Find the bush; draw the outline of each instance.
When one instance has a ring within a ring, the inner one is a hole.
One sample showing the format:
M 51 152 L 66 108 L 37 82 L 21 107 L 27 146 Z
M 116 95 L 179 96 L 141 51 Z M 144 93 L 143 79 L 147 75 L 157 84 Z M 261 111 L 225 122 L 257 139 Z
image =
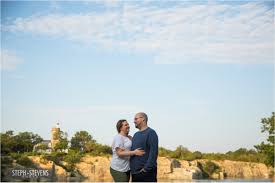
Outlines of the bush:
M 4 165 L 11 165 L 12 163 L 12 158 L 8 156 L 1 156 L 1 166 Z
M 87 154 L 89 154 L 93 156 L 98 156 L 107 155 L 107 156 L 112 154 L 112 148 L 109 146 L 96 143 L 94 145 L 94 149 Z
M 71 172 L 74 170 L 75 166 L 76 163 L 80 162 L 80 161 L 83 156 L 84 155 L 80 152 L 74 151 L 75 150 L 70 150 L 68 154 L 64 156 L 64 161 L 68 163 L 66 167 L 67 170 Z
M 67 154 L 63 152 L 52 152 L 51 154 L 47 154 L 47 156 L 45 153 L 44 158 L 46 158 L 48 160 L 52 161 L 57 164 L 59 164 L 59 162 L 63 160 L 65 155 Z
M 212 175 L 214 173 L 218 173 L 220 171 L 220 167 L 218 165 L 211 161 L 207 161 L 203 166 L 203 170 L 209 175 Z
M 32 161 L 26 156 L 22 156 L 18 158 L 16 162 L 21 165 L 27 167 L 34 167 L 34 165 Z
M 170 150 L 163 147 L 159 147 L 158 152 L 159 152 L 159 156 L 164 157 L 172 157 L 172 152 L 174 152 Z
M 202 153 L 199 151 L 195 151 L 193 154 L 193 158 L 196 159 L 201 159 L 202 157 Z
M 10 155 L 12 158 L 16 160 L 20 158 L 22 155 L 21 153 L 10 153 Z
M 30 156 L 36 156 L 41 154 L 42 153 L 34 152 L 24 152 L 23 155 Z
M 40 163 L 45 164 L 47 164 L 49 160 L 48 159 L 46 155 L 40 155 Z
M 214 173 L 218 173 L 220 171 L 220 167 L 218 165 L 211 161 L 207 161 L 206 163 L 198 162 L 198 167 L 202 172 L 202 174 L 203 178 L 207 178 L 212 177 L 210 176 Z
M 72 164 L 80 162 L 80 160 L 83 156 L 83 154 L 79 152 L 71 150 L 70 150 L 68 154 L 64 156 L 64 161 L 66 161 L 68 163 L 72 163 Z

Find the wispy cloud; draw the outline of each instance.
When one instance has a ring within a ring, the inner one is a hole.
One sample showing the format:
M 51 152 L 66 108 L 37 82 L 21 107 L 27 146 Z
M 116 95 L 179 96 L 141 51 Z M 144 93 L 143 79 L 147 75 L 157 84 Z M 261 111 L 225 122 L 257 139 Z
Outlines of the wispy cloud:
M 17 56 L 15 52 L 13 51 L 8 50 L 6 49 L 2 49 L 0 53 L 1 59 L 1 64 L 0 69 L 2 70 L 6 70 L 10 71 L 16 69 L 17 65 L 23 62 L 23 60 Z
M 274 58 L 273 51 L 274 53 L 274 25 L 273 8 L 268 7 L 261 3 L 257 2 L 250 2 L 238 4 L 202 3 L 185 4 L 180 2 L 172 6 L 165 8 L 156 3 L 148 3 L 146 7 L 143 3 L 129 3 L 125 2 L 121 5 L 104 11 L 95 11 L 84 14 L 55 14 L 39 16 L 33 16 L 25 18 L 17 18 L 5 27 L 10 31 L 30 33 L 60 37 L 70 40 L 93 44 L 103 49 L 112 50 L 124 50 L 136 52 L 147 53 L 154 55 L 154 62 L 160 64 L 206 62 L 209 63 L 272 63 Z

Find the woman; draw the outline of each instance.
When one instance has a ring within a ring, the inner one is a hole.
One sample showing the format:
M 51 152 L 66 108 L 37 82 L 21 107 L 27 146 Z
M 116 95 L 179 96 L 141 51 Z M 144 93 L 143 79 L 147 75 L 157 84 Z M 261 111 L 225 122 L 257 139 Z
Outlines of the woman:
M 146 153 L 142 150 L 138 149 L 131 151 L 132 141 L 131 142 L 132 137 L 128 135 L 129 133 L 130 127 L 127 121 L 123 119 L 118 121 L 116 126 L 118 133 L 114 138 L 112 145 L 112 150 L 113 154 L 110 166 L 110 172 L 115 182 L 129 182 L 130 176 L 130 156 L 134 155 L 141 156 Z

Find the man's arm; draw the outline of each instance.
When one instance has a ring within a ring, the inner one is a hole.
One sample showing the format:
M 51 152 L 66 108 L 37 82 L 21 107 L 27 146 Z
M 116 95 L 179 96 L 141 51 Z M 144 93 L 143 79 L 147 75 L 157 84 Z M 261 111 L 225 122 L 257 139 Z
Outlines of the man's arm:
M 150 133 L 148 139 L 148 143 L 150 147 L 149 156 L 147 161 L 143 169 L 146 171 L 150 171 L 153 167 L 154 164 L 156 163 L 158 154 L 158 137 L 155 131 L 154 131 Z

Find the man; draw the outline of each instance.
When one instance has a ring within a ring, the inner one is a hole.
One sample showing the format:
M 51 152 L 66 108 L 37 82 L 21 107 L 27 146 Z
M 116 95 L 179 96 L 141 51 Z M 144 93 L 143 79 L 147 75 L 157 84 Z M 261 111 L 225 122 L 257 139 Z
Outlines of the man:
M 134 119 L 135 127 L 139 129 L 139 131 L 134 134 L 132 141 L 132 145 L 131 150 L 133 150 L 139 148 L 145 151 L 145 154 L 142 156 L 131 156 L 130 161 L 130 166 L 132 177 L 132 181 L 135 182 L 157 182 L 157 168 L 158 146 L 158 137 L 155 131 L 151 128 L 147 126 L 148 118 L 148 117 L 145 113 L 141 112 L 136 114 Z

